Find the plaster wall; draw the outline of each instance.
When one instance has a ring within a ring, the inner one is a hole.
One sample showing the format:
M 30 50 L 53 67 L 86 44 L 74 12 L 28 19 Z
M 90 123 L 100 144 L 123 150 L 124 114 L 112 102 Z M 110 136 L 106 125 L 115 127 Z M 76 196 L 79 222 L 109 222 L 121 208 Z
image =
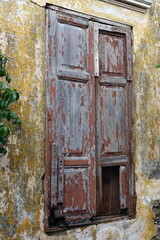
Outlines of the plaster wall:
M 21 97 L 19 102 L 13 106 L 19 114 L 23 121 L 22 129 L 13 133 L 10 139 L 9 152 L 7 156 L 0 159 L 0 239 L 3 240 L 79 240 L 145 240 L 149 240 L 157 234 L 158 228 L 154 222 L 155 214 L 152 208 L 154 200 L 160 200 L 160 143 L 159 139 L 160 133 L 159 123 L 160 115 L 160 70 L 154 67 L 160 62 L 160 34 L 159 30 L 160 18 L 160 0 L 154 0 L 152 7 L 144 14 L 119 7 L 97 0 L 65 0 L 61 1 L 57 0 L 0 0 L 0 7 L 1 11 L 0 18 L 0 47 L 1 51 L 11 58 L 7 67 L 13 80 L 12 86 L 20 91 Z M 135 164 L 137 205 L 136 218 L 131 220 L 126 220 L 110 223 L 77 228 L 52 235 L 48 235 L 44 233 L 43 219 L 44 213 L 43 179 L 45 171 L 45 54 L 45 8 L 46 2 L 88 14 L 128 24 L 133 26 L 134 40 L 134 99 L 135 104 L 134 108 L 135 126 L 134 132 L 135 138 Z M 160 239 L 158 236 L 154 239 Z

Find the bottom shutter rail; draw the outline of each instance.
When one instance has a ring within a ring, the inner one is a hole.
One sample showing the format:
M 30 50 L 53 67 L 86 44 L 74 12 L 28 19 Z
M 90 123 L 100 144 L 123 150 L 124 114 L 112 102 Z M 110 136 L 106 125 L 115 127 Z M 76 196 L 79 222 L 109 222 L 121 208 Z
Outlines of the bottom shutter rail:
M 65 216 L 65 222 L 67 226 L 71 226 L 82 225 L 91 224 L 91 216 L 88 214 L 79 214 L 81 215 L 77 215 Z

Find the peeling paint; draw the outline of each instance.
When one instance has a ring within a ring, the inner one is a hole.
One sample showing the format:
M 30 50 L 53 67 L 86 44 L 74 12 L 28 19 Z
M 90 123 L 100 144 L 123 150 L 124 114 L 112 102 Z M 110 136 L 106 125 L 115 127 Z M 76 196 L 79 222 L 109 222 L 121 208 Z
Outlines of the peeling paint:
M 31 0 L 0 0 L 1 15 L 0 20 L 0 47 L 1 51 L 11 58 L 8 64 L 7 68 L 13 80 L 12 86 L 19 90 L 21 94 L 20 101 L 14 107 L 19 114 L 23 121 L 22 130 L 18 131 L 11 137 L 9 145 L 9 154 L 5 157 L 0 159 L 0 239 L 10 240 L 14 239 L 19 240 L 77 240 L 81 239 L 92 240 L 114 239 L 118 240 L 149 240 L 156 235 L 156 227 L 154 223 L 155 216 L 152 207 L 152 202 L 160 198 L 160 189 L 159 191 L 160 180 L 159 169 L 160 143 L 159 139 L 160 133 L 159 125 L 160 89 L 159 81 L 160 77 L 160 70 L 154 68 L 160 61 L 160 53 L 159 48 L 160 36 L 159 32 L 160 12 L 160 0 L 154 1 L 151 9 L 144 14 L 118 7 L 101 1 L 95 0 L 82 1 L 74 0 Z M 50 236 L 44 233 L 43 219 L 44 213 L 43 179 L 45 160 L 45 65 L 45 7 L 46 3 L 57 5 L 88 14 L 128 24 L 133 26 L 134 40 L 134 83 L 135 107 L 134 111 L 135 119 L 135 147 L 137 210 L 136 219 L 132 220 L 125 220 L 117 222 L 77 228 L 66 231 Z

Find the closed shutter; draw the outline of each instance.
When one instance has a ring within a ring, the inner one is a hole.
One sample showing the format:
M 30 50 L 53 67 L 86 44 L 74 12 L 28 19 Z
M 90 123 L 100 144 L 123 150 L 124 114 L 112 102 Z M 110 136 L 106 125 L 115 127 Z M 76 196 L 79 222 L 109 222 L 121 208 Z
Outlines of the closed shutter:
M 132 189 L 129 189 L 130 179 L 130 165 L 132 160 L 131 155 L 131 137 L 130 135 L 132 122 L 131 113 L 132 106 L 131 97 L 132 72 L 131 51 L 131 32 L 122 27 L 118 27 L 95 23 L 95 51 L 96 49 L 95 62 L 96 88 L 96 150 L 97 172 L 97 213 L 100 215 L 111 215 L 115 214 L 128 213 L 130 208 L 129 201 L 129 197 L 132 198 L 131 193 Z
M 48 70 L 47 77 L 47 124 L 46 151 L 45 198 L 45 231 L 55 231 L 70 226 L 89 224 L 97 219 L 104 219 L 103 216 L 117 216 L 128 215 L 133 216 L 135 210 L 134 197 L 134 177 L 132 153 L 132 56 L 131 28 L 127 26 L 123 27 L 111 24 L 101 24 L 90 19 L 90 17 L 68 13 L 57 8 L 57 11 L 47 9 L 47 16 L 48 30 L 47 39 L 48 44 L 47 59 L 47 66 Z
M 68 226 L 87 224 L 91 222 L 91 218 L 95 213 L 96 205 L 95 196 L 96 192 L 95 183 L 95 152 L 94 99 L 93 48 L 93 32 L 92 27 L 86 19 L 76 17 L 53 11 L 49 11 L 48 17 L 49 31 L 48 35 L 49 51 L 48 85 L 47 114 L 47 158 L 50 159 L 50 178 L 48 184 L 49 189 L 48 194 L 50 200 L 48 203 L 50 209 L 51 221 L 53 225 Z

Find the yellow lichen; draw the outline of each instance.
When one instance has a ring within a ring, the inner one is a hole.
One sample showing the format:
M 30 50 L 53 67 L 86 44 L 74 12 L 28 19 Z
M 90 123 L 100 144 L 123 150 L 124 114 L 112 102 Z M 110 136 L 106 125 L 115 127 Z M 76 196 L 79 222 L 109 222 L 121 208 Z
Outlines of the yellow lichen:
M 26 234 L 26 239 L 39 239 L 36 234 L 43 235 L 42 240 L 67 239 L 68 235 L 72 239 L 76 239 L 75 234 L 76 230 L 64 236 L 62 235 L 47 236 L 44 232 L 43 225 L 43 220 L 40 221 L 43 210 L 43 183 L 41 178 L 45 163 L 45 72 L 45 33 L 46 29 L 45 22 L 45 8 L 40 6 L 45 6 L 46 2 L 52 4 L 57 5 L 88 14 L 124 23 L 133 26 L 134 40 L 134 98 L 135 106 L 134 110 L 135 124 L 134 132 L 135 142 L 135 161 L 136 181 L 137 203 L 137 219 L 134 221 L 142 220 L 142 228 L 140 240 L 150 240 L 156 231 L 153 221 L 154 216 L 150 205 L 150 201 L 160 196 L 158 187 L 159 181 L 148 179 L 151 164 L 159 155 L 159 147 L 158 143 L 159 133 L 159 86 L 159 69 L 155 69 L 154 66 L 159 63 L 159 41 L 158 22 L 160 21 L 159 10 L 159 0 L 154 2 L 152 10 L 148 10 L 146 14 L 139 13 L 96 0 L 81 1 L 75 0 L 39 0 L 7 1 L 1 0 L 0 5 L 1 12 L 0 21 L 1 30 L 0 37 L 0 47 L 3 53 L 12 58 L 7 66 L 13 80 L 12 86 L 22 93 L 20 100 L 14 107 L 19 114 L 23 121 L 22 129 L 16 133 L 17 137 L 16 141 L 11 143 L 9 147 L 10 152 L 6 159 L 6 166 L 4 162 L 0 172 L 3 195 L 3 200 L 0 204 L 2 213 L 1 218 L 9 230 L 3 229 L 3 239 L 8 240 L 13 239 L 22 240 Z M 91 227 L 91 237 L 94 240 L 96 235 L 96 227 Z

